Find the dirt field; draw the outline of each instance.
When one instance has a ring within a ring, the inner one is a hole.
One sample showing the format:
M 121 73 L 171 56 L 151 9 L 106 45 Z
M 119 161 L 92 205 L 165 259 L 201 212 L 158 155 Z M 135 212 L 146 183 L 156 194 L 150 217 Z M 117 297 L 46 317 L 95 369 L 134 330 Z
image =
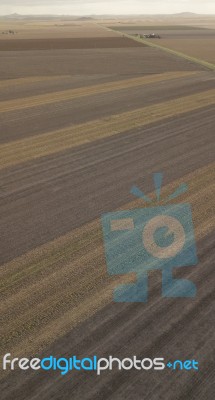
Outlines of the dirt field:
M 163 26 L 157 25 L 159 26 L 134 26 L 112 27 L 115 32 L 119 31 L 123 33 L 127 33 L 132 35 L 136 33 L 141 34 L 149 34 L 154 32 L 158 34 L 164 39 L 185 39 L 189 41 L 193 39 L 198 39 L 196 40 L 203 39 L 201 40 L 210 39 L 215 39 L 215 29 L 210 29 L 188 26 Z
M 157 15 L 149 16 L 151 15 L 143 17 L 135 17 L 126 19 L 124 16 L 124 18 L 106 19 L 99 22 L 105 26 L 107 25 L 116 27 L 132 26 L 136 27 L 137 26 L 151 27 L 160 26 L 164 29 L 176 27 L 178 27 L 174 29 L 180 29 L 180 27 L 184 27 L 200 28 L 215 29 L 215 15 L 193 15 L 187 16 L 189 15 L 183 17 L 179 15 L 167 15 L 165 16 Z
M 122 33 L 126 33 L 130 35 L 139 34 L 143 35 L 146 34 L 155 33 L 160 35 L 162 39 L 153 39 L 152 42 L 159 45 L 188 55 L 189 56 L 212 63 L 215 63 L 215 54 L 214 50 L 215 44 L 215 28 L 211 29 L 199 26 L 179 25 L 176 24 L 175 26 L 167 26 L 159 25 L 149 26 L 145 25 L 141 26 L 137 25 L 137 26 L 132 25 L 128 26 L 112 26 L 113 31 L 118 31 Z
M 99 38 L 107 36 L 107 31 L 96 23 L 81 21 L 74 21 L 58 19 L 59 20 L 53 21 L 48 20 L 42 21 L 36 21 L 28 19 L 29 20 L 22 21 L 12 20 L 8 21 L 4 20 L 0 20 L 0 40 L 29 39 L 37 39 L 70 38 Z M 117 37 L 116 33 L 109 32 L 108 35 L 110 37 Z M 12 30 L 16 33 L 13 35 L 7 34 L 8 30 Z
M 14 356 L 30 357 L 50 355 L 59 356 L 89 356 L 95 354 L 101 357 L 112 354 L 116 357 L 164 357 L 168 360 L 195 358 L 201 363 L 199 372 L 162 370 L 162 379 L 153 372 L 122 372 L 114 370 L 97 377 L 95 373 L 74 373 L 61 377 L 59 373 L 47 373 L 17 370 L 3 373 L 1 379 L 1 392 L 4 400 L 70 400 L 117 400 L 147 397 L 151 400 L 176 400 L 176 388 L 178 400 L 211 400 L 213 396 L 213 368 L 212 361 L 213 323 L 214 234 L 214 174 L 215 84 L 214 73 L 199 65 L 146 46 L 135 47 L 138 43 L 123 38 L 99 25 L 87 24 L 86 42 L 74 35 L 74 43 L 87 48 L 38 50 L 42 37 L 36 42 L 37 50 L 30 48 L 26 51 L 12 50 L 18 37 L 7 39 L 11 51 L 1 51 L 0 76 L 0 167 L 1 253 L 0 277 L 2 328 L 0 355 L 9 352 Z M 149 302 L 142 304 L 113 303 L 113 290 L 118 284 L 135 281 L 133 276 L 108 276 L 100 220 L 102 214 L 111 211 L 143 207 L 142 201 L 134 198 L 130 193 L 131 186 L 136 185 L 152 198 L 154 206 L 158 205 L 183 182 L 187 182 L 189 189 L 177 202 L 191 203 L 199 261 L 197 266 L 174 271 L 174 276 L 191 279 L 197 285 L 197 296 L 193 299 L 167 299 L 161 297 L 161 277 L 159 272 L 149 273 Z M 161 202 L 156 204 L 152 174 L 160 171 L 164 173 Z M 56 30 L 50 23 L 43 21 L 44 29 Z M 90 48 L 95 36 L 101 48 Z M 32 41 L 35 34 L 33 22 L 25 30 L 31 29 Z M 44 39 L 48 43 L 50 31 Z M 71 36 L 70 26 L 65 26 Z M 113 47 L 105 48 L 106 42 Z
M 37 51 L 36 53 L 32 51 L 20 52 L 2 52 L 2 57 L 0 65 L 0 74 L 3 80 L 31 77 L 43 76 L 70 75 L 73 79 L 77 77 L 82 77 L 87 82 L 88 77 L 96 79 L 102 79 L 108 76 L 112 79 L 136 76 L 148 74 L 161 73 L 176 71 L 191 71 L 202 70 L 197 66 L 184 60 L 180 60 L 176 57 L 167 55 L 162 52 L 152 48 L 147 47 L 143 47 L 144 51 L 140 51 L 140 47 L 127 47 L 129 48 L 115 49 L 89 49 L 57 50 Z
M 119 37 L 105 37 L 101 38 L 66 38 L 58 39 L 60 38 L 52 39 L 16 39 L 8 41 L 9 40 L 0 40 L 0 51 L 11 51 L 44 50 L 69 49 L 92 49 L 97 48 L 101 49 L 108 48 L 119 48 L 119 49 L 127 47 L 143 47 L 146 45 L 143 43 L 139 43 L 127 38 Z
M 210 37 L 205 40 L 203 37 L 196 39 L 166 39 L 162 40 L 162 43 L 157 41 L 156 40 L 157 44 L 161 44 L 163 46 L 183 53 L 201 60 L 207 61 L 211 63 L 215 64 L 215 56 L 214 52 L 215 42 L 215 30 L 214 33 L 213 37 L 214 38 Z

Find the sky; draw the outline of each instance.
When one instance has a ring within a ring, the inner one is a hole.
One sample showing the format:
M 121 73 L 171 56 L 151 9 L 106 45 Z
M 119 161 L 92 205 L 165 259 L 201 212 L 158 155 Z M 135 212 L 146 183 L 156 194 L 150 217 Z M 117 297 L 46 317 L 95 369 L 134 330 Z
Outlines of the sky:
M 189 12 L 209 14 L 215 14 L 215 0 L 0 0 L 0 15 L 5 15 L 13 13 L 26 14 L 61 14 L 76 15 L 107 14 L 167 14 L 185 12 Z

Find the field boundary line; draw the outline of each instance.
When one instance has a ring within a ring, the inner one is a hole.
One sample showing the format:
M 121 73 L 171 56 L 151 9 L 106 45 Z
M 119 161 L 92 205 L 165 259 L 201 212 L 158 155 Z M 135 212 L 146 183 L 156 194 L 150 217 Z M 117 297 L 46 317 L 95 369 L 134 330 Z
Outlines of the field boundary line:
M 129 38 L 133 40 L 147 45 L 147 46 L 159 49 L 167 53 L 174 55 L 192 62 L 195 64 L 203 66 L 211 70 L 215 71 L 215 64 L 193 57 L 190 56 L 184 53 L 179 52 L 175 50 L 170 49 L 170 48 L 159 45 L 151 42 L 151 41 L 140 38 L 138 38 L 128 34 L 120 32 L 120 31 L 105 27 L 109 30 L 114 32 L 118 32 L 121 35 L 125 37 Z

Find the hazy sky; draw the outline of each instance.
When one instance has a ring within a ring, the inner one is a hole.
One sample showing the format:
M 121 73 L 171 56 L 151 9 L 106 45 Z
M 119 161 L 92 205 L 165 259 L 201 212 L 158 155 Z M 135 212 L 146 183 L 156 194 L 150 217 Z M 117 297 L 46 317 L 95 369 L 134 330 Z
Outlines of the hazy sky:
M 148 14 L 188 12 L 215 14 L 215 0 L 137 0 L 0 0 L 0 15 L 11 14 L 9 13 L 32 14 L 68 14 L 72 15 L 107 14 Z

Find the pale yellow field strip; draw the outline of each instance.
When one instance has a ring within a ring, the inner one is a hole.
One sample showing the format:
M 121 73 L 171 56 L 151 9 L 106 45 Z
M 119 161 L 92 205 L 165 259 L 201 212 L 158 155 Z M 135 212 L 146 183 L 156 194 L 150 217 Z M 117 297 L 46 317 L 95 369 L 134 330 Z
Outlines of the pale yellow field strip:
M 171 117 L 177 116 L 215 104 L 215 89 L 210 90 L 164 102 L 127 112 L 122 113 L 108 117 L 73 126 L 69 128 L 55 131 L 7 143 L 0 146 L 0 169 L 44 156 L 52 154 L 103 138 L 109 137 L 120 133 Z
M 126 89 L 149 84 L 180 78 L 196 75 L 196 72 L 188 72 L 170 72 L 161 74 L 153 75 L 113 82 L 104 83 L 99 85 L 95 85 L 86 87 L 73 89 L 69 89 L 52 93 L 45 94 L 27 97 L 26 98 L 9 100 L 0 102 L 0 112 L 2 113 L 25 109 L 27 108 L 39 106 L 65 101 L 72 100 L 77 98 L 99 94 L 106 93 L 118 90 Z
M 0 80 L 0 89 L 3 88 L 12 87 L 20 85 L 28 85 L 41 82 L 51 81 L 60 80 L 68 78 L 72 78 L 71 77 L 70 75 L 59 75 L 57 76 L 37 76 L 21 78 L 5 80 Z
M 32 251 L 4 265 L 0 273 L 2 300 L 0 306 L 2 318 L 2 330 L 4 334 L 1 341 L 2 348 L 1 352 L 10 351 L 18 356 L 25 348 L 26 355 L 38 352 L 69 331 L 74 327 L 112 301 L 112 291 L 119 283 L 132 281 L 136 278 L 131 275 L 119 277 L 109 277 L 106 266 L 100 221 L 96 220 Z M 211 164 L 185 176 L 164 187 L 162 191 L 162 199 L 164 199 L 176 189 L 180 183 L 185 182 L 189 185 L 189 192 L 180 197 L 176 202 L 189 202 L 192 206 L 196 240 L 201 239 L 213 230 L 215 226 L 214 200 L 215 192 L 215 164 Z M 136 200 L 125 205 L 120 209 L 130 209 L 145 206 L 141 200 Z M 153 206 L 164 204 L 160 203 L 153 202 Z

